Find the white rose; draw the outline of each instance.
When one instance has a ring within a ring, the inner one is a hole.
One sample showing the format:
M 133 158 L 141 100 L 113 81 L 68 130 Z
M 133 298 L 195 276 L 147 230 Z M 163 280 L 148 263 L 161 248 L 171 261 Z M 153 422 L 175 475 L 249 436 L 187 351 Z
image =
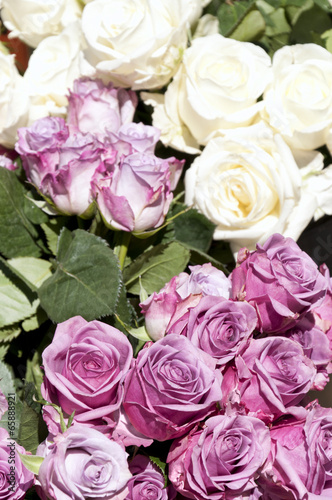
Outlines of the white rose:
M 29 62 L 28 67 L 24 75 L 24 80 L 26 92 L 31 97 L 30 122 L 32 122 L 39 118 L 50 115 L 62 115 L 66 113 L 67 99 L 68 89 L 71 89 L 75 79 L 81 76 L 81 66 L 83 55 L 80 42 L 81 36 L 81 31 L 78 23 L 74 23 L 66 28 L 60 35 L 49 37 L 41 42 L 31 56 Z
M 95 69 L 95 75 L 111 81 L 116 85 L 136 89 L 147 89 L 160 87 L 168 83 L 178 67 L 187 43 L 187 37 L 188 13 L 185 8 L 190 4 L 192 0 L 126 0 L 96 0 L 85 5 L 82 17 L 82 27 L 87 43 L 86 58 Z
M 224 38 L 220 33 L 193 40 L 191 47 L 187 49 L 184 55 L 182 64 L 172 83 L 167 90 L 165 96 L 163 113 L 174 123 L 178 123 L 188 129 L 196 146 L 206 144 L 212 137 L 224 134 L 227 130 L 252 124 L 262 108 L 262 103 L 256 101 L 263 93 L 271 77 L 271 59 L 262 48 L 250 43 Z M 176 136 L 181 136 L 181 128 L 174 131 L 172 142 L 162 132 L 161 141 L 178 149 L 178 144 L 181 140 Z M 153 104 L 154 95 L 143 94 L 143 98 Z M 154 120 L 154 125 L 159 127 L 158 122 Z M 174 117 L 176 110 L 177 118 Z
M 28 116 L 29 102 L 23 87 L 23 79 L 20 75 L 15 65 L 14 55 L 6 55 L 0 51 L 0 144 L 9 148 L 13 148 L 17 139 L 16 133 L 18 128 L 26 125 Z
M 265 109 L 263 115 L 273 128 L 280 133 L 291 148 L 310 150 L 323 146 L 326 142 L 328 132 L 332 124 L 332 54 L 325 49 L 315 44 L 300 44 L 302 45 L 286 46 L 278 50 L 273 57 L 273 81 L 264 94 Z
M 46 37 L 60 33 L 64 27 L 77 19 L 81 14 L 81 8 L 78 0 L 1 0 L 0 3 L 2 20 L 7 29 L 11 31 L 10 37 L 18 37 L 30 46 L 35 47 Z
M 187 172 L 185 177 L 186 203 L 195 207 L 216 225 L 214 236 L 215 240 L 224 240 L 229 241 L 234 252 L 245 246 L 250 249 L 254 249 L 257 242 L 262 243 L 272 234 L 276 232 L 297 238 L 309 222 L 316 208 L 314 204 L 298 211 L 302 194 L 302 181 L 300 171 L 289 148 L 279 135 L 274 135 L 272 129 L 260 122 L 253 126 L 229 132 L 225 137 L 212 139 L 203 151 L 201 156 L 197 157 Z

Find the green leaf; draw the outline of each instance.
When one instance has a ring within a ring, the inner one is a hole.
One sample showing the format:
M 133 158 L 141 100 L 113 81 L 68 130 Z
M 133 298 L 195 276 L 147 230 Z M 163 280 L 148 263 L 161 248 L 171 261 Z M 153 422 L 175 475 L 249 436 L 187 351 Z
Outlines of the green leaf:
M 12 375 L 12 374 L 5 363 L 1 362 L 0 363 L 0 387 L 1 391 L 5 394 L 5 397 L 8 393 L 10 394 L 14 394 L 15 392 L 15 388 L 14 381 Z
M 127 297 L 127 293 L 126 288 L 124 285 L 121 288 L 121 290 L 118 301 L 117 303 L 115 312 L 121 319 L 123 321 L 126 323 L 130 324 L 135 314 L 135 312 Z
M 40 224 L 48 222 L 48 218 L 47 214 L 38 207 L 31 198 L 31 193 L 27 193 L 27 194 L 24 198 L 24 210 L 25 214 L 30 221 L 34 224 L 40 225 Z
M 135 294 L 139 295 L 140 291 L 140 285 L 139 278 L 141 275 L 141 283 L 148 294 L 158 291 L 174 276 L 178 274 L 184 270 L 190 258 L 190 251 L 178 242 L 172 242 L 168 244 L 160 244 L 145 252 L 132 262 L 129 266 L 124 269 L 124 280 L 128 291 Z
M 153 464 L 157 466 L 160 470 L 163 475 L 165 482 L 165 487 L 167 486 L 167 482 L 168 480 L 166 472 L 166 462 L 162 461 L 159 457 L 151 456 L 149 456 L 149 458 Z
M 174 236 L 176 240 L 184 244 L 189 248 L 207 252 L 212 242 L 215 225 L 195 209 L 191 209 L 172 221 L 172 225 L 174 229 Z M 181 205 L 177 210 L 181 209 Z
M 23 406 L 21 418 L 18 433 L 18 443 L 22 446 L 28 451 L 35 453 L 39 444 L 38 430 L 40 415 L 24 401 Z
M 44 457 L 33 455 L 28 455 L 22 454 L 18 452 L 22 462 L 25 467 L 34 474 L 37 475 L 39 474 L 39 470 L 41 465 L 44 460 Z
M 37 313 L 32 316 L 26 319 L 22 322 L 22 327 L 25 332 L 36 330 L 45 322 L 48 320 L 48 317 L 44 310 L 40 307 L 38 307 L 36 312 Z
M 324 12 L 315 4 L 312 8 L 301 13 L 296 22 L 293 28 L 290 41 L 293 43 L 312 43 L 313 41 L 312 33 L 321 34 L 328 30 L 332 28 L 332 23 L 330 17 Z
M 41 252 L 35 241 L 38 236 L 38 232 L 25 214 L 25 195 L 26 191 L 17 178 L 14 172 L 0 167 L 0 251 L 5 257 L 10 258 L 21 256 L 30 256 L 39 257 Z
M 10 345 L 9 341 L 8 343 L 4 343 L 0 345 L 0 360 L 3 361 L 9 349 Z
M 220 28 L 220 32 L 224 37 L 229 37 L 240 24 L 245 17 L 254 6 L 256 0 L 244 0 L 240 2 L 228 3 L 223 3 L 220 7 L 218 11 L 218 16 Z
M 10 408 L 11 412 L 15 411 L 10 416 L 10 420 L 8 420 L 8 411 L 3 415 L 0 421 L 0 427 L 6 429 L 9 434 L 11 438 L 15 439 L 17 435 L 17 432 L 21 416 L 22 408 L 22 404 L 16 393 L 15 386 L 14 378 L 12 373 L 7 365 L 2 361 L 0 361 L 0 389 L 10 403 Z M 12 404 L 14 400 L 14 405 Z
M 27 363 L 25 379 L 26 383 L 31 383 L 34 387 L 37 394 L 36 396 L 38 401 L 42 399 L 41 390 L 41 385 L 43 381 L 43 373 L 40 367 L 41 363 L 41 358 L 38 352 L 35 352 L 33 356 L 32 360 L 27 360 Z
M 0 312 L 0 328 L 17 323 L 33 315 L 38 307 L 38 298 L 31 303 L 26 295 L 18 288 L 0 271 L 0 301 L 1 305 Z
M 277 37 L 280 35 L 287 34 L 287 35 L 291 32 L 291 28 L 286 18 L 284 9 L 280 8 L 271 13 L 269 16 L 272 25 L 266 27 L 266 36 L 271 37 Z
M 315 4 L 320 7 L 320 8 L 326 12 L 331 13 L 332 11 L 332 7 L 328 0 L 314 0 Z
M 51 270 L 52 264 L 48 261 L 32 257 L 20 257 L 8 260 L 7 263 L 8 267 L 34 291 L 38 289 L 45 280 L 51 276 Z
M 266 26 L 265 21 L 262 15 L 258 10 L 254 10 L 249 12 L 242 21 L 232 33 L 229 38 L 235 39 L 241 41 L 255 41 L 264 34 Z
M 68 220 L 68 217 L 55 217 L 51 219 L 50 218 L 49 222 L 41 225 L 46 237 L 48 247 L 52 254 L 56 256 L 57 250 L 57 245 L 59 236 L 62 229 L 65 225 Z
M 60 236 L 58 246 L 58 253 L 56 263 L 56 272 L 42 284 L 38 291 L 39 298 L 42 306 L 53 322 L 62 322 L 76 315 L 80 315 L 88 321 L 107 315 L 113 314 L 120 293 L 121 279 L 121 274 L 118 261 L 113 252 L 105 241 L 100 238 L 79 229 L 71 233 L 68 229 L 63 229 Z
M 321 35 L 322 39 L 325 41 L 325 45 L 326 49 L 330 52 L 332 52 L 332 29 L 328 30 Z
M 16 338 L 18 337 L 18 336 L 21 332 L 21 328 L 16 325 L 11 325 L 13 326 L 2 328 L 0 330 L 0 341 L 1 343 L 6 342 L 10 342 Z

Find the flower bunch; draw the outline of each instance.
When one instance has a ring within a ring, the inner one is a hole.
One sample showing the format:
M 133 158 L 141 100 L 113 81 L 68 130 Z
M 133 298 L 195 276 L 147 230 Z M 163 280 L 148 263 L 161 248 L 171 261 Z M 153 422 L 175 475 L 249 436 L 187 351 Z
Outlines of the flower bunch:
M 213 0 L 0 0 L 1 18 L 0 57 L 0 401 L 0 497 L 9 500 L 85 500 L 193 500 L 323 499 L 332 497 L 332 404 L 327 394 L 332 366 L 332 284 L 327 265 L 331 264 L 332 246 L 328 216 L 332 213 L 332 88 L 332 7 L 325 1 Z
M 96 203 L 107 226 L 119 230 L 140 232 L 160 226 L 163 222 L 172 199 L 172 192 L 181 174 L 183 163 L 173 158 L 162 160 L 154 155 L 155 145 L 159 138 L 159 132 L 156 128 L 132 121 L 137 101 L 135 92 L 114 88 L 112 84 L 105 86 L 101 80 L 81 79 L 74 82 L 74 90 L 69 97 L 68 114 L 67 123 L 63 118 L 55 117 L 42 118 L 34 122 L 31 127 L 18 129 L 19 138 L 16 149 L 20 156 L 28 179 L 46 199 L 56 208 L 57 212 L 70 215 L 76 214 L 88 218 L 93 215 Z
M 153 294 L 141 304 L 149 334 L 155 341 L 146 342 L 135 358 L 128 337 L 115 328 L 100 321 L 87 322 L 81 317 L 74 317 L 58 325 L 52 342 L 43 352 L 44 379 L 41 390 L 45 402 L 43 414 L 49 433 L 47 439 L 39 445 L 35 459 L 40 461 L 36 478 L 37 490 L 42 498 L 95 498 L 124 499 L 154 498 L 173 499 L 178 495 L 199 500 L 211 498 L 299 498 L 304 495 L 327 495 L 330 490 L 330 431 L 332 411 L 306 399 L 310 390 L 322 390 L 326 385 L 331 368 L 332 356 L 330 332 L 331 322 L 322 325 L 318 319 L 324 304 L 331 293 L 331 281 L 326 268 L 321 269 L 291 240 L 276 234 L 253 252 L 243 249 L 238 255 L 238 264 L 229 277 L 209 264 L 195 267 L 175 277 L 158 293 Z M 165 489 L 163 474 L 168 476 L 169 484 Z M 157 458 L 153 450 L 158 441 Z M 132 455 L 133 445 L 140 450 Z

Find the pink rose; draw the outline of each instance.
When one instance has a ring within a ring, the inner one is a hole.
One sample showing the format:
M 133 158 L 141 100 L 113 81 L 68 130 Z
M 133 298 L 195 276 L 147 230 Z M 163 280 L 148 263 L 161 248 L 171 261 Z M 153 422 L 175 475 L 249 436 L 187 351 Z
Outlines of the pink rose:
M 213 296 L 204 296 L 196 306 L 190 308 L 175 322 L 171 321 L 170 325 L 167 329 L 167 333 L 177 333 L 185 336 L 196 346 L 209 354 L 216 359 L 218 365 L 223 366 L 232 359 L 246 347 L 247 342 L 257 323 L 257 316 L 254 308 L 248 304 L 243 302 L 236 302 L 219 297 Z
M 86 322 L 81 316 L 76 316 L 58 325 L 52 342 L 43 352 L 43 364 L 45 375 L 42 387 L 43 397 L 49 402 L 59 405 L 68 416 L 75 410 L 75 421 L 83 423 L 102 424 L 106 421 L 114 426 L 114 412 L 119 409 L 122 401 L 124 378 L 132 363 L 132 348 L 126 336 L 116 329 L 104 323 L 97 321 Z
M 154 292 L 149 298 L 140 304 L 141 310 L 145 317 L 146 328 L 150 337 L 154 340 L 162 338 L 169 329 L 171 324 L 183 315 L 190 307 L 194 307 L 199 301 L 202 296 L 209 295 L 229 298 L 230 293 L 231 283 L 222 271 L 218 270 L 209 263 L 201 266 L 190 266 L 190 274 L 184 272 L 172 278 L 158 293 Z
M 173 172 L 172 166 L 176 163 L 181 172 L 183 163 L 172 158 L 165 160 L 158 158 L 153 155 L 136 153 L 121 158 L 120 163 L 109 163 L 99 169 L 99 175 L 94 179 L 95 193 L 99 209 L 106 225 L 114 229 L 140 233 L 146 230 L 158 227 L 162 224 L 167 213 L 173 196 L 171 192 Z
M 224 373 L 223 390 L 224 395 L 231 396 L 233 390 L 238 391 L 241 403 L 245 405 L 247 410 L 267 420 L 289 413 L 299 416 L 303 415 L 303 408 L 297 406 L 312 387 L 316 376 L 316 369 L 312 361 L 305 355 L 299 343 L 283 337 L 270 337 L 261 339 L 252 339 L 247 349 L 235 359 L 235 369 L 230 368 Z
M 332 350 L 332 293 L 331 289 L 329 289 L 326 296 L 323 301 L 318 307 L 314 307 L 312 311 L 315 319 L 316 324 L 326 335 L 329 341 L 330 347 Z
M 266 460 L 270 451 L 270 441 L 269 430 L 261 420 L 252 417 L 240 415 L 220 415 L 209 418 L 205 423 L 203 429 L 193 431 L 182 438 L 173 442 L 167 460 L 169 464 L 169 478 L 176 489 L 186 497 L 198 500 L 215 500 L 235 498 L 242 498 L 242 494 L 248 493 L 256 487 L 255 479 Z
M 106 85 L 100 80 L 94 80 L 87 78 L 82 78 L 74 82 L 73 92 L 70 92 L 68 110 L 68 123 L 71 133 L 91 133 L 99 139 L 103 141 L 108 132 L 117 132 L 122 125 L 132 121 L 137 103 L 137 97 L 135 92 L 121 88 L 114 88 L 112 83 Z
M 165 487 L 165 480 L 160 468 L 159 468 L 150 461 L 148 457 L 138 454 L 131 460 L 129 465 L 130 471 L 134 476 L 128 481 L 127 485 L 129 492 L 125 500 L 171 500 L 175 498 L 176 493 L 172 485 Z
M 40 468 L 38 476 L 42 492 L 41 497 L 57 500 L 76 500 L 93 499 L 124 500 L 128 492 L 126 485 L 131 476 L 127 462 L 127 454 L 119 444 L 109 439 L 97 430 L 79 425 L 74 425 L 62 434 L 58 434 L 54 439 L 54 444 L 50 444 L 47 448 L 43 447 L 38 448 L 37 454 L 46 456 Z
M 320 273 L 316 264 L 305 252 L 301 251 L 297 244 L 290 238 L 285 238 L 279 234 L 275 234 L 268 239 L 264 245 L 257 245 L 257 251 L 250 253 L 244 249 L 238 254 L 238 265 L 231 274 L 233 290 L 232 297 L 238 300 L 245 300 L 256 308 L 258 316 L 258 327 L 262 333 L 283 333 L 294 325 L 299 317 L 305 314 L 310 310 L 320 305 L 325 296 L 328 286 L 327 276 Z
M 47 117 L 35 121 L 29 128 L 19 128 L 18 133 L 19 140 L 16 144 L 15 150 L 21 155 L 22 160 L 22 164 L 28 179 L 39 189 L 42 180 L 46 174 L 55 172 L 59 161 L 59 149 L 66 141 L 69 136 L 69 131 L 64 119 L 57 117 Z
M 34 476 L 23 464 L 20 458 L 19 454 L 26 454 L 25 449 L 17 444 L 9 435 L 5 429 L 0 428 L 0 496 L 1 500 L 17 500 L 25 498 L 25 495 L 28 489 L 32 487 L 35 481 Z
M 153 154 L 155 149 L 156 144 L 158 141 L 160 136 L 160 132 L 157 128 L 140 123 L 130 122 L 132 123 L 126 123 L 121 126 L 117 132 L 113 133 L 108 132 L 108 137 L 113 147 L 121 154 L 129 155 L 135 152 Z
M 139 352 L 135 365 L 127 376 L 125 386 L 124 409 L 133 426 L 145 436 L 162 441 L 180 436 L 206 417 L 216 411 L 216 404 L 221 398 L 221 373 L 215 369 L 215 361 L 207 354 L 193 346 L 187 338 L 177 335 L 168 335 L 145 349 Z
M 262 482 L 266 491 L 273 491 L 276 496 L 270 498 L 288 498 L 293 499 L 306 498 L 311 499 L 318 498 L 327 499 L 331 498 L 332 482 L 332 409 L 320 407 L 317 403 L 313 403 L 307 412 L 305 420 L 300 421 L 289 419 L 281 422 L 271 429 L 272 446 L 271 451 L 272 470 L 265 473 Z
M 71 136 L 63 119 L 50 117 L 38 120 L 29 128 L 19 129 L 19 139 L 16 150 L 21 154 L 23 164 L 27 177 L 48 202 L 54 205 L 57 211 L 69 215 L 74 214 L 89 217 L 93 214 L 94 208 L 92 204 L 93 200 L 92 181 L 97 170 L 106 159 L 113 163 L 117 155 L 116 151 L 109 147 L 105 146 L 90 134 L 84 134 L 78 133 Z

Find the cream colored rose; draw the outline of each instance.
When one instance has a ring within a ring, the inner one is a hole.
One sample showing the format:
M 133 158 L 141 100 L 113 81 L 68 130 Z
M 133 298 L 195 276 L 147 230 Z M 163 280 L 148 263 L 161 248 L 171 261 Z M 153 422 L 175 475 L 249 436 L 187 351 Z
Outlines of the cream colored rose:
M 71 89 L 75 79 L 81 77 L 81 67 L 83 56 L 81 49 L 81 34 L 79 23 L 73 23 L 64 30 L 60 35 L 49 37 L 41 42 L 30 58 L 28 67 L 24 75 L 25 91 L 29 95 L 31 100 L 30 115 L 30 123 L 39 118 L 50 115 L 64 115 L 66 112 L 68 89 Z
M 253 44 L 224 38 L 220 33 L 193 40 L 191 47 L 186 50 L 181 66 L 173 81 L 168 88 L 163 101 L 164 109 L 159 110 L 159 116 L 163 113 L 171 122 L 180 124 L 184 131 L 188 130 L 196 146 L 206 144 L 213 137 L 224 134 L 227 130 L 252 124 L 262 108 L 262 103 L 256 101 L 262 95 L 271 78 L 271 60 L 264 50 Z M 180 150 L 179 145 L 185 139 L 180 127 L 176 127 L 171 141 L 162 129 L 161 141 Z M 155 94 L 149 95 L 144 93 L 143 98 L 153 105 L 156 98 Z M 154 115 L 154 126 L 159 127 L 158 117 Z M 186 151 L 186 146 L 180 149 Z
M 96 0 L 87 4 L 84 9 L 82 19 L 82 27 L 87 43 L 86 58 L 95 70 L 95 75 L 115 83 L 115 85 L 137 89 L 148 89 L 161 87 L 167 84 L 176 71 L 180 62 L 187 43 L 188 16 L 192 16 L 191 4 L 199 3 L 191 0 L 126 0 Z
M 18 128 L 26 125 L 28 116 L 29 102 L 28 98 L 24 90 L 22 77 L 18 73 L 13 55 L 6 55 L 0 51 L 0 144 L 9 148 L 13 148 L 17 139 L 16 133 Z
M 45 38 L 49 36 L 58 34 L 62 31 L 64 27 L 73 22 L 80 17 L 82 9 L 78 0 L 1 0 L 0 3 L 2 20 L 7 29 L 11 31 L 11 37 L 18 37 L 30 46 L 35 47 Z
M 332 125 L 332 54 L 325 49 L 315 44 L 300 44 L 302 45 L 286 46 L 276 52 L 273 59 L 273 81 L 264 94 L 265 109 L 263 116 L 276 131 L 280 133 L 291 148 L 310 150 L 323 146 L 326 142 L 328 133 Z
M 299 210 L 302 194 L 302 181 L 301 174 L 288 146 L 279 135 L 274 135 L 272 130 L 262 122 L 253 126 L 229 132 L 225 137 L 215 138 L 210 141 L 200 156 L 196 158 L 185 177 L 186 203 L 195 207 L 216 225 L 214 239 L 230 241 L 234 253 L 244 246 L 253 250 L 257 242 L 262 243 L 272 234 L 276 232 L 297 238 L 313 216 L 316 206 L 303 207 Z

